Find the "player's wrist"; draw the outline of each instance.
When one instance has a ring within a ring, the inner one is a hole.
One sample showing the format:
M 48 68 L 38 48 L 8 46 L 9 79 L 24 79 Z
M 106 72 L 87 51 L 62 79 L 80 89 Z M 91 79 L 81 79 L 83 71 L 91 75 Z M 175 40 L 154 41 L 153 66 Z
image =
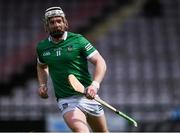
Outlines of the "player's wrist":
M 95 81 L 92 81 L 91 85 L 94 86 L 97 90 L 98 91 L 100 87 L 100 83 L 99 82 L 94 80 Z
M 42 87 L 44 87 L 48 86 L 44 83 L 43 83 L 38 86 Z

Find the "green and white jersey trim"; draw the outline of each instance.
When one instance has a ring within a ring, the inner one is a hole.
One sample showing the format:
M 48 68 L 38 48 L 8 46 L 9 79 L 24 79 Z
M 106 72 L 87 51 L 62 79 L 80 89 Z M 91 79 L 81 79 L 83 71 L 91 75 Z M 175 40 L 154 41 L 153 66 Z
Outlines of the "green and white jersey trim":
M 95 51 L 91 53 L 91 54 L 87 56 L 87 59 L 89 59 L 94 56 L 94 55 L 98 53 L 98 51 L 96 49 Z
M 88 51 L 92 48 L 94 47 L 89 43 L 85 46 L 86 51 Z
M 43 65 L 45 65 L 45 63 L 42 63 L 39 59 L 38 57 L 37 60 L 38 64 Z

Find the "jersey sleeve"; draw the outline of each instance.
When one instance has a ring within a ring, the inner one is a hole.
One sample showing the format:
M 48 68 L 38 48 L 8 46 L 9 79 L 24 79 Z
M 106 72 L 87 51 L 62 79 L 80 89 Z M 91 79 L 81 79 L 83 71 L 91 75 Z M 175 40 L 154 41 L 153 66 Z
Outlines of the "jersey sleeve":
M 81 37 L 80 42 L 82 47 L 82 51 L 86 58 L 89 59 L 90 58 L 97 53 L 98 53 L 97 49 L 85 38 L 82 36 Z
M 37 45 L 36 49 L 37 61 L 39 64 L 45 65 L 46 64 L 42 58 L 41 54 L 42 56 L 42 53 L 39 47 Z

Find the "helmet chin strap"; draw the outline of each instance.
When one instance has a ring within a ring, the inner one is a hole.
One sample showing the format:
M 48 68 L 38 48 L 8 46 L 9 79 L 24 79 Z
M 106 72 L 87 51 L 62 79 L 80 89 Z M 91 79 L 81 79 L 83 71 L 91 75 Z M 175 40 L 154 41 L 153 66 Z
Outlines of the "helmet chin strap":
M 53 31 L 55 32 L 50 32 L 51 37 L 56 38 L 54 39 L 58 39 L 62 37 L 64 33 L 64 31 Z

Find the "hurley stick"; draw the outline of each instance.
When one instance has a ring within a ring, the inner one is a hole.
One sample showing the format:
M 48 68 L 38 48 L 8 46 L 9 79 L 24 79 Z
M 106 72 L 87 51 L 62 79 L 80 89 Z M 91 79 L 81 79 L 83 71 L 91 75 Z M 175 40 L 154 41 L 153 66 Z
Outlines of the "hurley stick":
M 97 95 L 96 95 L 94 99 L 95 100 L 101 104 L 108 108 L 120 116 L 124 118 L 130 122 L 133 123 L 134 126 L 137 127 L 137 122 L 132 118 L 120 111 L 115 108 L 103 100 Z M 68 76 L 68 80 L 73 89 L 78 92 L 85 94 L 85 88 L 76 77 L 72 74 L 71 74 Z

